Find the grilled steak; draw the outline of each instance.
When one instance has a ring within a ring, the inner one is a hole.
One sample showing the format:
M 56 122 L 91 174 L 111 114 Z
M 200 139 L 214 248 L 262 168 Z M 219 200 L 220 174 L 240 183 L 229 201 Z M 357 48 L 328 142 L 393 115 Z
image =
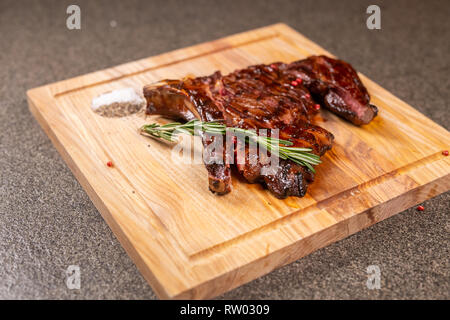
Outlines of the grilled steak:
M 331 111 L 357 125 L 363 125 L 368 123 L 377 115 L 378 111 L 376 106 L 369 104 L 370 98 L 366 88 L 363 85 L 356 72 L 351 65 L 341 60 L 334 59 L 324 56 L 311 56 L 306 59 L 294 62 L 290 64 L 281 66 L 286 77 L 294 79 L 299 78 L 303 79 L 303 83 L 310 91 L 316 100 Z
M 218 71 L 211 76 L 192 79 L 172 80 L 144 87 L 144 94 L 148 103 L 147 114 L 160 114 L 173 119 L 189 120 L 197 118 L 203 121 L 223 120 L 227 126 L 249 129 L 280 129 L 279 137 L 293 142 L 296 147 L 311 147 L 314 153 L 321 155 L 331 147 L 332 134 L 321 128 L 309 123 L 310 118 L 317 112 L 306 88 L 302 86 L 293 86 L 281 83 L 281 73 L 267 66 L 258 65 L 223 76 Z M 273 172 L 263 175 L 263 170 L 271 164 L 263 160 L 258 152 L 250 152 L 248 145 L 235 147 L 244 149 L 245 161 L 240 162 L 228 153 L 228 148 L 223 147 L 223 164 L 205 162 L 209 177 L 209 186 L 211 191 L 221 194 L 231 191 L 231 181 L 230 160 L 234 159 L 239 172 L 251 183 L 262 183 L 279 198 L 290 196 L 304 196 L 308 182 L 313 181 L 313 174 L 306 168 L 290 161 L 281 159 Z M 214 136 L 204 134 L 202 138 L 205 148 L 213 141 Z M 250 159 L 253 155 L 257 159 Z
M 276 68 L 264 65 L 257 65 L 236 71 L 222 78 L 216 82 L 212 95 L 215 103 L 222 112 L 227 126 L 249 129 L 279 129 L 279 137 L 293 142 L 295 147 L 307 147 L 312 149 L 315 154 L 322 155 L 331 147 L 333 135 L 324 129 L 309 123 L 310 119 L 318 112 L 306 88 L 301 85 L 294 86 L 289 83 L 285 83 L 281 72 Z M 237 169 L 247 181 L 253 183 L 258 182 L 263 184 L 275 195 L 280 198 L 284 198 L 288 196 L 304 196 L 307 188 L 307 184 L 313 180 L 313 174 L 305 168 L 290 161 L 280 159 L 272 174 L 261 174 L 267 165 L 257 152 L 248 152 L 250 147 L 246 146 L 244 163 L 237 163 Z M 251 156 L 256 157 L 252 162 Z
M 333 135 L 324 129 L 310 123 L 314 115 L 318 112 L 309 90 L 319 97 L 320 90 L 312 90 L 319 84 L 313 85 L 312 72 L 306 73 L 304 65 L 300 61 L 289 64 L 256 65 L 223 76 L 219 71 L 210 76 L 177 80 L 167 80 L 144 87 L 144 95 L 147 101 L 147 114 L 159 114 L 172 119 L 189 121 L 196 118 L 205 121 L 223 121 L 227 126 L 248 129 L 279 129 L 279 137 L 293 142 L 295 147 L 310 147 L 313 153 L 321 156 L 332 147 Z M 267 160 L 267 156 L 254 151 L 255 146 L 239 143 L 239 138 L 235 143 L 236 149 L 243 151 L 245 161 L 239 161 L 225 144 L 220 155 L 214 154 L 207 155 L 204 160 L 208 173 L 210 190 L 219 194 L 231 192 L 231 163 L 236 163 L 237 170 L 249 183 L 262 183 L 278 198 L 284 198 L 288 196 L 305 196 L 308 184 L 314 180 L 313 173 L 308 169 L 289 160 L 279 159 L 278 164 L 269 171 L 265 170 L 271 165 Z M 355 93 L 351 88 L 359 88 L 358 93 L 367 93 L 361 83 L 352 78 L 346 82 L 340 81 L 346 85 L 339 94 L 348 92 Z M 203 133 L 202 139 L 205 149 L 218 137 Z M 357 119 L 359 114 L 354 109 L 354 103 L 348 106 L 339 105 L 340 111 L 343 107 L 352 111 L 355 117 L 347 119 Z M 209 161 L 217 156 L 223 160 L 222 164 Z M 302 78 L 302 83 L 294 82 L 298 78 Z M 320 85 L 325 87 L 325 81 L 321 79 Z M 359 94 L 352 99 L 361 99 Z M 340 115 L 350 115 L 348 111 Z M 328 105 L 332 111 L 337 110 Z M 323 98 L 325 104 L 328 98 Z M 337 86 L 337 82 L 331 85 Z M 336 79 L 329 75 L 332 80 Z

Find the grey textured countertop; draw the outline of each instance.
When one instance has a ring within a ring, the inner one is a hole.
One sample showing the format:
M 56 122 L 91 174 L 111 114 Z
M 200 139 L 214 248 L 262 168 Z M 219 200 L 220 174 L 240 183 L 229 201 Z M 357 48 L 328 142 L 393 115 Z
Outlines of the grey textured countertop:
M 450 70 L 450 1 L 184 1 L 75 1 L 81 7 L 82 29 L 77 31 L 66 29 L 66 7 L 74 1 L 15 1 L 1 0 L 0 5 L 0 181 L 0 299 L 85 299 L 154 299 L 154 294 L 28 110 L 25 93 L 27 89 L 138 59 L 278 22 L 285 22 L 333 53 L 350 62 L 360 71 L 449 130 Z M 449 293 L 449 208 L 450 192 L 424 202 L 425 211 L 420 213 L 413 208 L 219 297 L 232 299 L 379 298 L 432 298 L 449 299 Z M 381 30 L 367 30 L 365 22 L 367 5 L 376 3 L 381 7 Z M 69 290 L 65 283 L 65 270 L 70 265 L 79 265 L 81 270 L 81 290 Z M 381 272 L 381 290 L 368 290 L 366 268 L 370 265 L 379 265 Z

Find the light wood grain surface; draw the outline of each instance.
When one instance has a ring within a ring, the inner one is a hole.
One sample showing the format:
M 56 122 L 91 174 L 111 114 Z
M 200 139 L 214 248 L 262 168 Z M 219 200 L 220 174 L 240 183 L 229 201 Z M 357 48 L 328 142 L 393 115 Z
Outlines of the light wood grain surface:
M 90 106 L 92 98 L 104 92 L 125 87 L 133 87 L 140 91 L 144 85 L 166 78 L 179 78 L 189 75 L 202 76 L 219 70 L 225 73 L 254 64 L 278 61 L 289 62 L 314 54 L 331 54 L 284 24 L 271 26 L 141 60 L 30 90 L 28 96 L 30 109 L 137 266 L 160 298 L 210 298 L 247 282 L 427 199 L 449 190 L 450 158 L 442 155 L 442 151 L 450 146 L 450 133 L 361 74 L 362 80 L 380 111 L 379 116 L 368 126 L 356 127 L 325 111 L 316 119 L 316 123 L 335 134 L 335 143 L 318 167 L 315 181 L 304 198 L 277 199 L 259 185 L 250 185 L 236 178 L 233 182 L 234 191 L 226 196 L 216 196 L 208 191 L 206 170 L 202 164 L 188 165 L 172 161 L 170 146 L 139 135 L 137 129 L 144 123 L 159 121 L 157 117 L 132 116 L 124 118 L 104 118 L 92 112 Z M 110 159 L 114 164 L 113 169 L 105 165 Z

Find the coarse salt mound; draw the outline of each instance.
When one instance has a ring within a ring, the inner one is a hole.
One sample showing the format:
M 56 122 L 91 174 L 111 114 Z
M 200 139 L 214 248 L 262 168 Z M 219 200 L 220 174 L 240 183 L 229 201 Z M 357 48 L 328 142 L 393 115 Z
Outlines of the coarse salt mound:
M 108 117 L 122 117 L 130 115 L 138 112 L 142 109 L 145 104 L 145 99 L 140 96 L 133 88 L 124 88 L 105 93 L 93 99 L 91 107 L 93 111 L 103 116 Z

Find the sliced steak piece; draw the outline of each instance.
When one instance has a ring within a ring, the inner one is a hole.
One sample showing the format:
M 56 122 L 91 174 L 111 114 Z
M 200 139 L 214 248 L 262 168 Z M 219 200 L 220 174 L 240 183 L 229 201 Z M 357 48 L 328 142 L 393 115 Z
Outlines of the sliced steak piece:
M 301 78 L 304 84 L 319 102 L 331 111 L 357 125 L 362 125 L 367 124 L 378 114 L 378 108 L 370 103 L 370 97 L 366 89 L 362 83 L 356 72 L 351 65 L 341 60 L 334 59 L 324 56 L 311 56 L 306 59 L 294 62 L 288 65 L 280 64 L 280 68 L 286 78 L 286 83 L 292 79 Z
M 279 159 L 279 163 L 273 167 L 265 160 L 270 156 L 259 155 L 257 151 L 247 145 L 245 148 L 245 162 L 241 164 L 237 162 L 236 166 L 240 174 L 250 183 L 259 183 L 265 186 L 278 198 L 282 199 L 288 196 L 294 196 L 303 197 L 305 194 L 309 183 L 311 183 L 314 179 L 314 175 L 310 170 L 291 161 L 287 160 Z

